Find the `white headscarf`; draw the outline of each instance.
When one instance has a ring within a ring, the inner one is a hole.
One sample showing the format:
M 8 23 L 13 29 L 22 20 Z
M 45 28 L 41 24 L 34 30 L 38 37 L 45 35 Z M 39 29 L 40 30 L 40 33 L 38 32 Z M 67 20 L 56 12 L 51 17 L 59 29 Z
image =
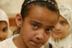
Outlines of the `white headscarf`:
M 62 16 L 67 20 L 70 26 L 70 28 L 69 32 L 72 32 L 72 9 L 68 6 L 59 4 L 61 5 L 59 5 L 59 9 L 61 16 Z
M 12 33 L 9 27 L 9 23 L 7 14 L 1 9 L 0 10 L 0 21 L 4 21 L 7 22 L 8 26 L 8 37 L 11 37 L 12 35 Z

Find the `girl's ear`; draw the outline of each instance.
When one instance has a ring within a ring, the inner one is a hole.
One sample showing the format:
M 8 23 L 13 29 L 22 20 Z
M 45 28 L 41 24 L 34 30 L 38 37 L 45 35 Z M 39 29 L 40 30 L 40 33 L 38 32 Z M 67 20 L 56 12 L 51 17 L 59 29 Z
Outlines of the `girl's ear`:
M 16 19 L 16 23 L 18 27 L 21 27 L 22 23 L 22 18 L 20 14 L 16 14 L 16 18 L 14 19 Z

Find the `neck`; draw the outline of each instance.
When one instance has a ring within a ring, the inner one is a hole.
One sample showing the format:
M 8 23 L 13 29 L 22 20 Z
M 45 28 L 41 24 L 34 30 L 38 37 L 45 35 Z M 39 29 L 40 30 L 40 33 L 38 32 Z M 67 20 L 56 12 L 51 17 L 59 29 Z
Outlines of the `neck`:
M 13 39 L 13 40 L 15 44 L 18 48 L 27 48 L 24 42 L 19 35 L 18 37 Z

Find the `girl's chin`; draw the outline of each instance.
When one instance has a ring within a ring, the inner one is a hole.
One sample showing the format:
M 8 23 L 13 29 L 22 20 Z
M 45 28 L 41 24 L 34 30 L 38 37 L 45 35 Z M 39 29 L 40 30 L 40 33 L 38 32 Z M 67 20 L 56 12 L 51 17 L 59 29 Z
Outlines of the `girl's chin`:
M 57 39 L 57 38 L 61 38 L 61 36 L 54 35 L 53 37 Z

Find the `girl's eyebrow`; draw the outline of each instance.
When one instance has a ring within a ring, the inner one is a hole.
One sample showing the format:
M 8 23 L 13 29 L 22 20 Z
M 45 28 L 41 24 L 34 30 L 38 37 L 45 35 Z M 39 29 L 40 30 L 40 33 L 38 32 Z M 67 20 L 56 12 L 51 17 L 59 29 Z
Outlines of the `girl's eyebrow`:
M 59 20 L 61 21 L 65 21 L 68 25 L 68 22 L 65 18 L 61 17 L 63 18 Z
M 54 26 L 47 26 L 47 28 L 54 28 Z
M 40 21 L 35 20 L 31 20 L 30 22 L 40 24 L 38 25 L 42 25 Z
M 41 22 L 37 20 L 32 20 L 31 18 L 30 22 L 32 22 L 36 23 L 40 25 L 42 25 L 42 23 Z M 46 27 L 54 28 L 54 26 L 52 25 L 46 25 Z

